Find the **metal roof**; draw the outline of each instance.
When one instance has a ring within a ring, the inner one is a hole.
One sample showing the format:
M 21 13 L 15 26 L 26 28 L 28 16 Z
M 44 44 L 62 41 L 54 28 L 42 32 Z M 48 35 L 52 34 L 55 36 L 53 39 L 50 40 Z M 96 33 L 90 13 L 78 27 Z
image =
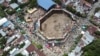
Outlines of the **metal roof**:
M 38 5 L 42 7 L 46 10 L 49 10 L 51 6 L 52 6 L 56 3 L 51 0 L 37 0 Z

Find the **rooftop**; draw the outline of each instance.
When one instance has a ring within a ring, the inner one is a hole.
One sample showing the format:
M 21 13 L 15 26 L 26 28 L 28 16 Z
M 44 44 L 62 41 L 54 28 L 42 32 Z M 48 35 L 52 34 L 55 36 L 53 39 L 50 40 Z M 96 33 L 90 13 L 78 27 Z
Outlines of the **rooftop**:
M 17 3 L 14 3 L 10 4 L 10 6 L 13 10 L 14 9 L 18 7 L 18 4 Z
M 44 54 L 35 47 L 35 46 L 31 44 L 28 46 L 29 47 L 25 49 L 30 53 L 35 51 L 39 56 L 45 56 L 45 54 Z
M 51 0 L 37 0 L 38 5 L 45 9 L 45 10 L 49 10 L 50 8 L 51 7 L 56 3 Z
M 6 21 L 7 23 L 7 18 L 3 18 L 1 19 L 0 20 L 0 26 L 4 24 Z

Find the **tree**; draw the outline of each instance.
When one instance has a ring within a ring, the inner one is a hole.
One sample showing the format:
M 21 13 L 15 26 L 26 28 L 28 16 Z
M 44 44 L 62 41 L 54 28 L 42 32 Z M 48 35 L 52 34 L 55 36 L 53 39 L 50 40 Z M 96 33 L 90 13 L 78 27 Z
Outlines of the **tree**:
M 21 43 L 23 44 L 19 45 L 19 48 L 23 48 L 25 45 L 25 43 Z
M 6 52 L 3 52 L 2 56 L 7 56 L 9 53 L 9 51 L 4 51 Z
M 6 16 L 5 12 L 4 12 L 2 7 L 0 5 L 0 17 L 5 17 Z
M 38 49 L 42 49 L 43 48 L 41 44 L 37 44 L 36 46 Z
M 4 49 L 7 39 L 5 37 L 1 37 L 0 40 L 0 48 L 3 49 Z
M 89 21 L 91 21 L 89 22 L 96 26 L 99 26 L 97 23 L 90 19 Z
M 61 4 L 61 0 L 55 0 L 53 1 L 60 5 Z
M 64 53 L 63 56 L 68 56 L 68 54 Z
M 8 9 L 6 10 L 7 14 L 11 15 L 15 13 L 16 11 L 12 9 Z
M 79 34 L 75 41 L 75 44 L 79 44 L 78 43 L 83 35 L 84 34 L 80 34 L 80 36 Z
M 67 10 L 74 14 L 76 13 L 76 10 L 72 8 L 73 7 L 68 5 L 66 8 Z
M 28 4 L 29 6 L 30 1 L 26 2 L 28 3 L 20 4 L 18 8 L 23 8 L 27 6 Z
M 37 6 L 37 0 L 28 0 L 30 1 L 29 8 L 32 8 Z
M 95 40 L 90 44 L 83 48 L 83 52 L 84 51 L 82 55 L 83 56 L 100 56 L 100 39 L 97 39 Z
M 26 32 L 23 30 L 21 30 L 21 34 L 25 34 Z
M 15 0 L 11 0 L 10 4 L 11 3 L 17 3 L 19 1 Z
M 100 31 L 96 31 L 95 34 L 100 36 Z
M 25 56 L 20 53 L 19 53 L 14 56 Z
M 0 44 L 6 44 L 7 39 L 5 37 L 1 37 L 0 42 Z
M 99 11 L 100 9 L 100 7 L 98 7 L 95 9 L 95 13 Z

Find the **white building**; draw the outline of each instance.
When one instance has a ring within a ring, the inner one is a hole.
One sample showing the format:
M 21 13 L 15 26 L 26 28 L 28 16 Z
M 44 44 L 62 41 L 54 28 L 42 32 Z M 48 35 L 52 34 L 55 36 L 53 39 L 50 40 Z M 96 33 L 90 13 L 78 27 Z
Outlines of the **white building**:
M 3 36 L 7 35 L 5 34 L 7 33 L 2 30 L 4 29 L 0 29 L 0 34 Z
M 20 35 L 16 34 L 16 35 L 11 36 L 13 37 L 9 37 L 8 41 L 7 39 L 7 43 L 9 43 L 13 41 L 14 39 L 19 38 L 20 38 Z
M 0 4 L 2 4 L 4 1 L 5 0 L 0 0 Z
M 28 2 L 28 0 L 17 0 L 18 2 L 22 4 Z
M 4 23 L 8 21 L 7 18 L 3 18 L 1 19 L 0 20 L 0 26 L 4 24 Z
M 95 12 L 95 17 L 100 18 L 100 11 L 96 13 Z

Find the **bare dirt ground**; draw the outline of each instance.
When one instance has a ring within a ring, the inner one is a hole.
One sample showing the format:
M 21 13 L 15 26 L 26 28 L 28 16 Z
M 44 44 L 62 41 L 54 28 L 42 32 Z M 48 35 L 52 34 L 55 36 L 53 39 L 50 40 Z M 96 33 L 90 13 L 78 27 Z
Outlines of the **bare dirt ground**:
M 53 39 L 57 38 L 55 39 L 62 38 L 65 33 L 69 31 L 68 30 L 71 28 L 72 22 L 72 21 L 66 14 L 60 13 L 61 14 L 54 13 L 56 14 L 51 15 L 47 20 L 42 23 L 42 31 L 43 31 L 45 36 L 49 39 L 52 39 L 55 38 Z

